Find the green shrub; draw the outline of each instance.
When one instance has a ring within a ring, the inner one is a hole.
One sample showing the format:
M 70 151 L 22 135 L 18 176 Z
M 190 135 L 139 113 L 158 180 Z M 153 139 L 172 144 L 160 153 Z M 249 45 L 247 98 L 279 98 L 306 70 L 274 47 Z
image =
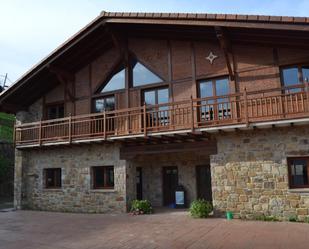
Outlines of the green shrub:
M 309 223 L 309 216 L 308 216 L 304 218 L 304 223 Z
M 280 221 L 278 217 L 274 216 L 258 215 L 260 216 L 255 216 L 254 218 L 255 220 L 264 221 L 272 221 L 277 222 L 275 221 Z
M 195 218 L 207 218 L 212 211 L 213 209 L 213 207 L 211 203 L 203 199 L 199 199 L 194 201 L 193 201 L 190 206 L 190 215 Z
M 298 222 L 298 220 L 297 216 L 290 216 L 288 220 L 291 222 Z
M 135 215 L 146 214 L 151 214 L 153 211 L 151 203 L 147 200 L 133 200 L 131 206 L 131 213 Z

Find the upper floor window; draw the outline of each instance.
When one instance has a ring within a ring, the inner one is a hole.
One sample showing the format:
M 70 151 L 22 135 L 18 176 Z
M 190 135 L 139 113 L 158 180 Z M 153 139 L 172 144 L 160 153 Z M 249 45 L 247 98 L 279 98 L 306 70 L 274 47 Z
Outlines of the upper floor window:
M 216 78 L 218 79 L 213 79 L 201 81 L 199 83 L 199 92 L 200 98 L 212 97 L 219 96 L 227 95 L 230 93 L 229 86 L 229 82 L 228 78 Z M 222 99 L 218 99 L 218 101 L 222 101 Z
M 288 158 L 288 162 L 289 182 L 289 186 L 292 188 L 308 188 L 309 186 L 309 157 L 296 157 L 294 158 Z
M 115 110 L 115 97 L 113 96 L 107 96 L 109 97 L 104 97 L 95 99 L 94 102 L 93 111 L 96 113 L 107 111 L 111 111 Z
M 110 78 L 110 79 L 105 85 L 100 92 L 102 93 L 119 90 L 125 88 L 125 69 L 122 67 L 120 71 L 119 71 Z
M 167 103 L 169 102 L 169 92 L 168 88 L 156 88 L 158 89 L 145 90 L 143 96 L 144 97 L 143 99 L 147 106 L 148 105 L 153 105 Z
M 208 121 L 212 120 L 229 118 L 231 114 L 231 109 L 229 99 L 225 97 L 230 93 L 229 81 L 228 78 L 216 78 L 204 80 L 199 82 L 198 86 L 199 98 L 210 98 L 205 100 L 201 101 L 199 111 L 199 121 Z
M 307 83 L 309 82 L 309 66 L 306 66 L 299 65 L 295 66 L 287 67 L 281 69 L 281 77 L 282 85 L 286 87 L 292 87 L 296 85 Z M 286 92 L 298 92 L 302 90 L 301 88 L 289 88 L 291 89 L 287 89 Z
M 133 86 L 139 86 L 156 83 L 159 83 L 163 81 L 160 77 L 147 68 L 142 64 L 136 60 L 132 60 L 133 79 Z
M 64 116 L 64 105 L 63 103 L 61 104 L 57 104 L 47 105 L 46 108 L 46 118 L 48 119 L 52 119 L 63 118 Z

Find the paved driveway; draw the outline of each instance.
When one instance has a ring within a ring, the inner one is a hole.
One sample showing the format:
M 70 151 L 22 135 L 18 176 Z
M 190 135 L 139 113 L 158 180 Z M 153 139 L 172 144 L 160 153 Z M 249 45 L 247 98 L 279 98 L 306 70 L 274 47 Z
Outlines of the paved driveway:
M 72 249 L 129 248 L 211 248 L 218 248 L 222 249 L 231 248 L 239 249 L 264 248 L 269 248 L 273 249 L 282 248 L 290 249 L 309 248 L 309 224 L 242 221 L 238 220 L 228 221 L 221 219 L 191 219 L 186 212 L 163 213 L 145 216 L 115 215 L 93 214 L 76 214 L 24 211 L 0 213 L 0 249 Z

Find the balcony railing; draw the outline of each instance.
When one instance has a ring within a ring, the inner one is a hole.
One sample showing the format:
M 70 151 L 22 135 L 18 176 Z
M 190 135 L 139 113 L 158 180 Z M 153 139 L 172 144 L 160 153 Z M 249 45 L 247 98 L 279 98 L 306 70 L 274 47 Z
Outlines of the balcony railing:
M 261 91 L 236 93 L 225 96 L 193 99 L 157 105 L 139 107 L 86 115 L 74 116 L 58 119 L 15 125 L 15 142 L 17 146 L 33 145 L 37 146 L 54 143 L 69 143 L 80 141 L 104 140 L 119 137 L 125 138 L 136 135 L 149 136 L 159 132 L 165 132 L 186 130 L 190 129 L 192 131 L 209 127 L 216 127 L 239 124 L 246 124 L 270 121 L 275 121 L 289 119 L 295 119 L 308 117 L 309 111 L 309 89 L 307 85 L 299 85 L 291 87 L 280 88 Z

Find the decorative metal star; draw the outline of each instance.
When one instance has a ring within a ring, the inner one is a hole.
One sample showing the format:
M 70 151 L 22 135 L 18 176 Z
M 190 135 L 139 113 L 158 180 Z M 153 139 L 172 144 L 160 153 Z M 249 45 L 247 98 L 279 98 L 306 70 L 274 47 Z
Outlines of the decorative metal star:
M 208 60 L 209 60 L 210 64 L 213 64 L 213 62 L 217 57 L 218 59 L 218 56 L 212 53 L 214 52 L 210 51 L 209 55 L 205 58 Z

